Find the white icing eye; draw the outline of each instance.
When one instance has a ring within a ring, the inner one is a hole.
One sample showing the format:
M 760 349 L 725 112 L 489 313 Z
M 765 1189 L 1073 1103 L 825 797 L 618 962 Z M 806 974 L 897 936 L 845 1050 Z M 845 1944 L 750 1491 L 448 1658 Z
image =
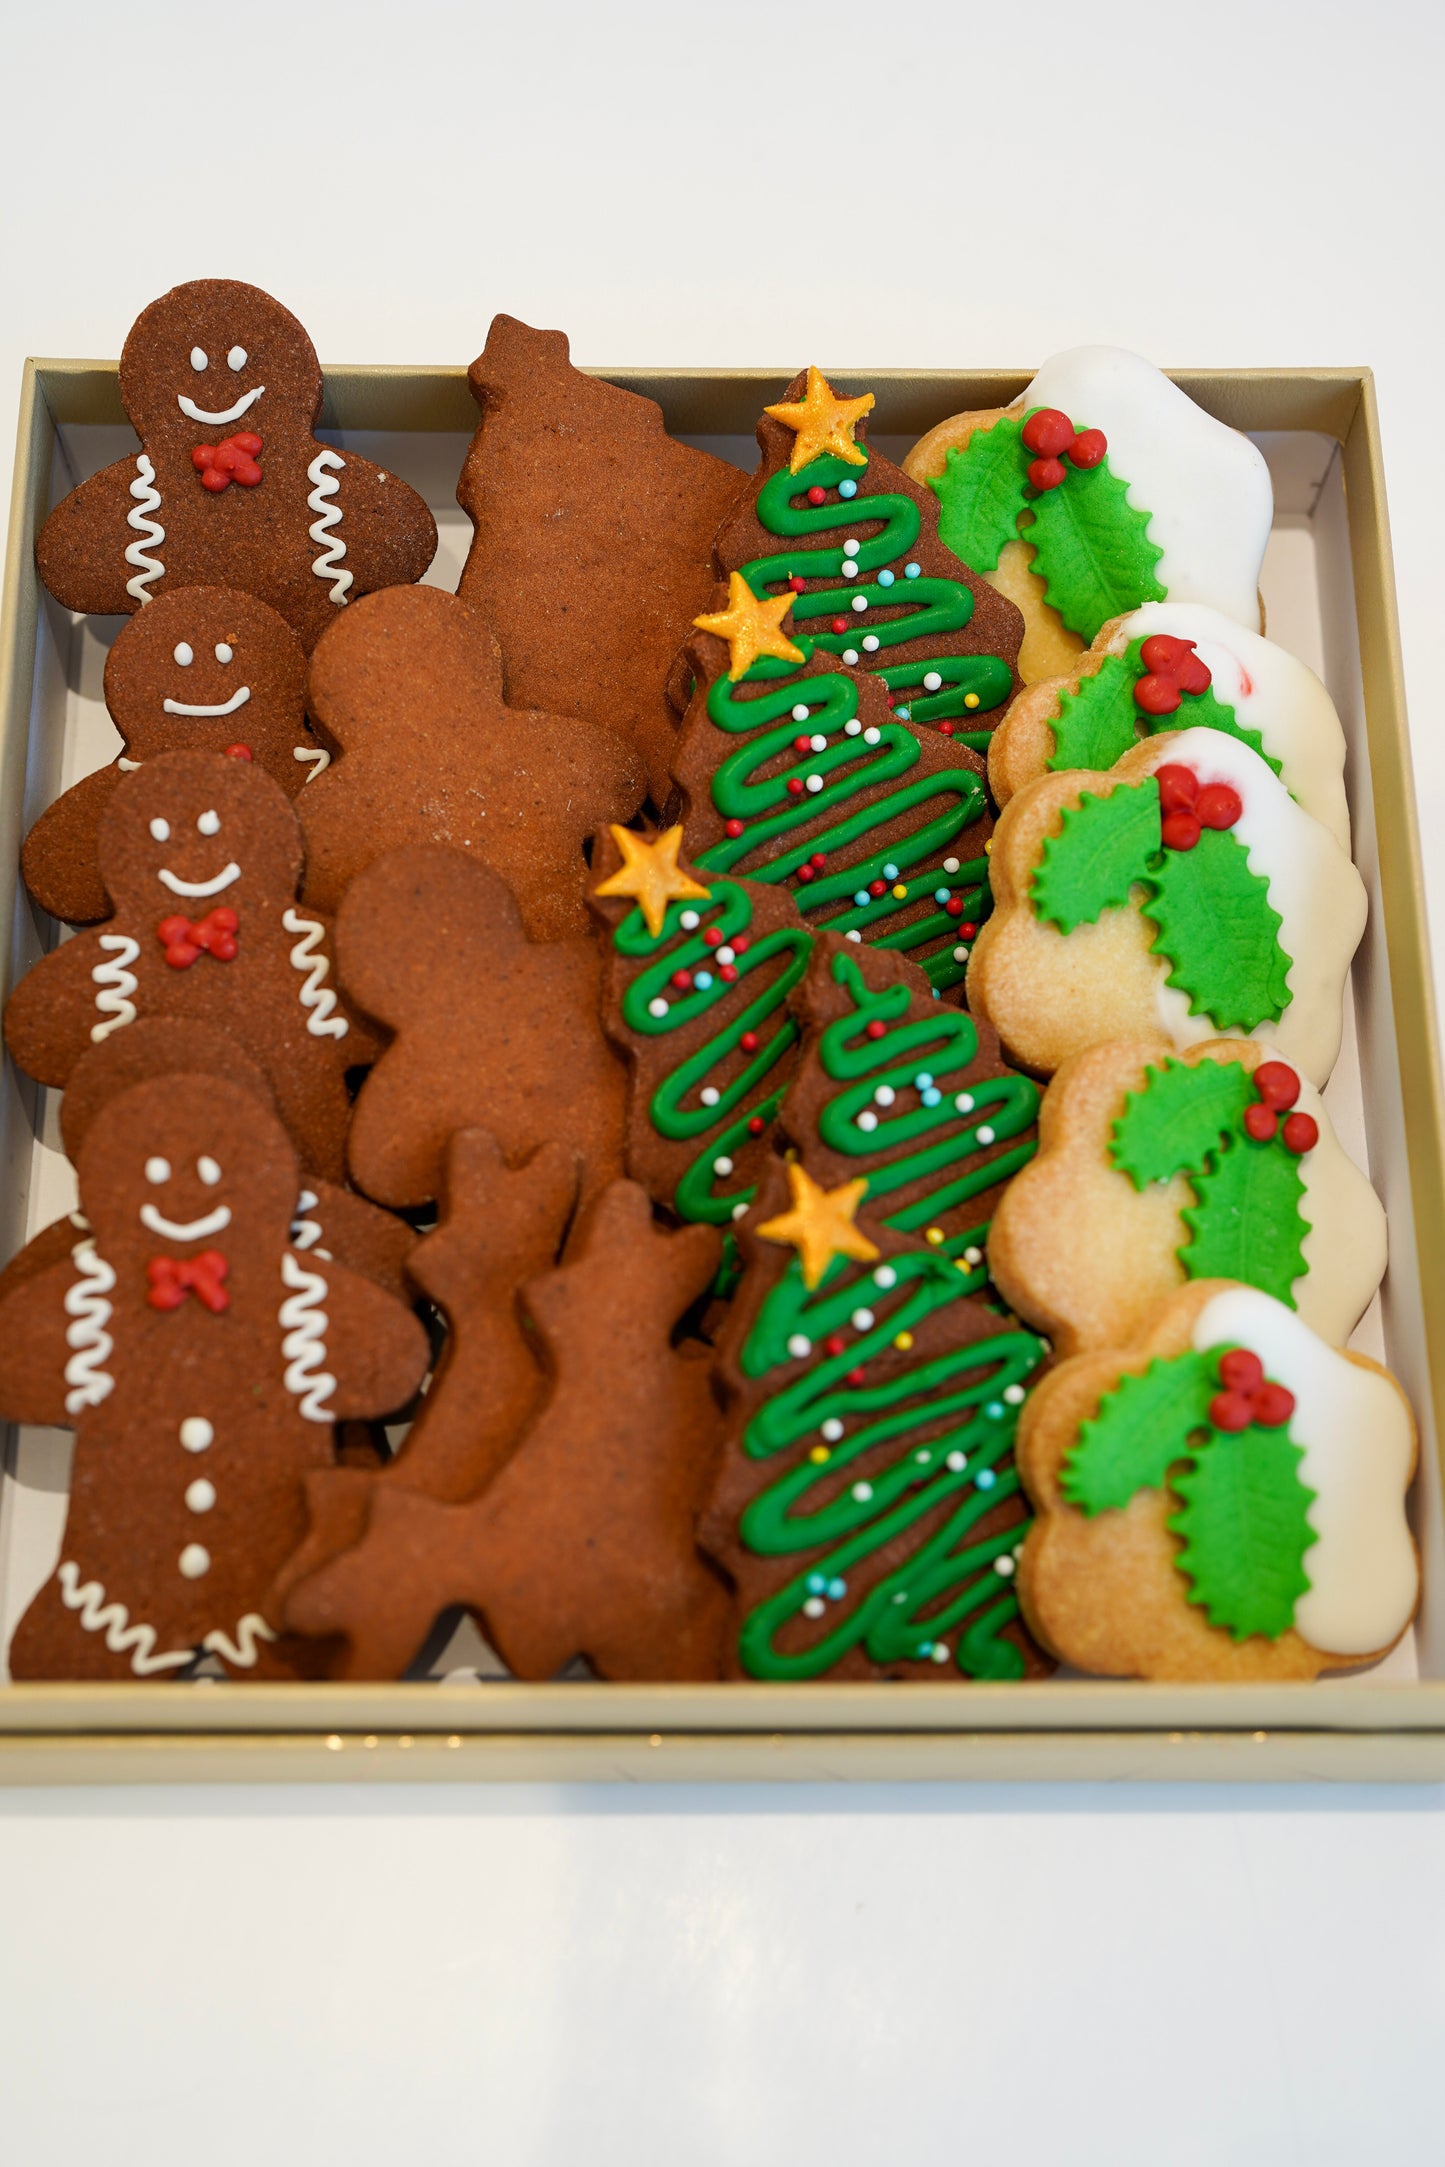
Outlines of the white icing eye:
M 228 644 L 223 642 L 216 645 L 214 651 L 216 660 L 223 664 L 228 664 L 233 658 L 233 648 Z
M 190 359 L 190 365 L 197 374 L 205 371 L 209 365 L 207 353 L 197 345 L 191 350 Z
M 227 357 L 228 366 L 234 372 L 239 372 L 246 364 L 248 357 L 246 350 L 237 344 L 229 350 Z
M 163 842 L 169 839 L 171 831 L 169 824 L 164 818 L 156 817 L 150 821 L 150 834 L 157 842 Z
M 207 1155 L 202 1155 L 197 1162 L 197 1173 L 202 1182 L 210 1187 L 219 1183 L 222 1177 L 222 1169 L 214 1159 Z
M 214 809 L 209 809 L 199 816 L 196 823 L 197 828 L 200 833 L 207 836 L 212 836 L 218 832 L 221 823 L 218 815 Z
M 171 1168 L 169 1163 L 164 1157 L 154 1156 L 146 1161 L 144 1170 L 147 1181 L 154 1185 L 165 1184 L 171 1177 Z
M 182 642 L 173 649 L 173 659 L 179 666 L 186 667 L 191 665 L 194 658 L 192 649 L 188 643 Z

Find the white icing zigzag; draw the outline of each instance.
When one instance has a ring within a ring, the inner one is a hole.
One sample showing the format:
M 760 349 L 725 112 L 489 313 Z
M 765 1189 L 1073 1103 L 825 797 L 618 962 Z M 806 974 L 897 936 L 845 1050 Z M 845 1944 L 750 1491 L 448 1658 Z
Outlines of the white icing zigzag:
M 147 587 L 164 574 L 165 567 L 159 558 L 147 554 L 147 550 L 165 542 L 165 528 L 149 516 L 158 510 L 162 501 L 159 491 L 154 488 L 155 469 L 148 455 L 141 451 L 136 460 L 138 478 L 128 486 L 137 506 L 127 515 L 127 525 L 141 537 L 125 549 L 125 562 L 140 568 L 126 584 L 126 591 L 143 605 L 152 599 Z
M 57 1569 L 62 1599 L 68 1609 L 80 1612 L 79 1623 L 84 1631 L 103 1631 L 109 1651 L 119 1654 L 132 1651 L 131 1666 L 136 1675 L 143 1676 L 185 1666 L 194 1659 L 195 1649 L 189 1648 L 158 1655 L 154 1652 L 158 1636 L 154 1627 L 145 1623 L 130 1624 L 127 1608 L 118 1601 L 106 1604 L 104 1585 L 93 1580 L 81 1585 L 79 1567 L 67 1560 Z M 252 1667 L 257 1659 L 257 1641 L 275 1641 L 275 1632 L 258 1613 L 247 1613 L 239 1620 L 234 1643 L 221 1627 L 206 1633 L 200 1645 L 240 1667 Z
M 322 1368 L 326 1358 L 324 1338 L 329 1320 L 321 1306 L 328 1292 L 323 1277 L 306 1271 L 288 1248 L 282 1259 L 283 1282 L 295 1291 L 282 1304 L 278 1318 L 283 1331 L 282 1354 L 287 1366 L 284 1376 L 285 1388 L 300 1399 L 303 1418 L 327 1423 L 335 1419 L 325 1404 L 335 1389 L 336 1378 Z
M 289 953 L 292 968 L 308 974 L 299 994 L 302 1006 L 313 1011 L 307 1018 L 307 1030 L 313 1035 L 326 1035 L 340 1039 L 347 1034 L 348 1024 L 345 1018 L 331 1015 L 336 1003 L 335 992 L 323 985 L 331 967 L 325 954 L 316 953 L 325 931 L 319 921 L 306 918 L 292 908 L 287 908 L 283 915 L 283 928 L 289 933 L 303 935 Z
M 65 1313 L 74 1320 L 66 1329 L 66 1344 L 74 1351 L 64 1370 L 64 1380 L 69 1389 L 65 1402 L 66 1414 L 76 1416 L 86 1407 L 99 1405 L 112 1391 L 114 1380 L 103 1367 L 113 1350 L 113 1342 L 106 1329 L 112 1315 L 112 1306 L 106 1297 L 115 1288 L 115 1271 L 97 1252 L 93 1240 L 82 1241 L 71 1250 L 72 1259 L 81 1276 L 67 1291 L 64 1300 Z
M 342 522 L 342 508 L 328 501 L 339 493 L 339 484 L 326 470 L 343 471 L 346 462 L 330 448 L 323 448 L 308 467 L 307 475 L 314 487 L 307 506 L 319 515 L 309 530 L 309 536 L 322 551 L 311 566 L 317 577 L 326 578 L 336 573 L 329 597 L 337 606 L 346 603 L 353 576 L 349 569 L 339 568 L 346 553 L 345 542 L 330 532 Z
M 92 1026 L 90 1036 L 93 1041 L 101 1041 L 116 1029 L 132 1023 L 137 1015 L 131 997 L 137 989 L 137 979 L 129 968 L 139 956 L 139 943 L 127 935 L 103 934 L 99 936 L 99 947 L 113 953 L 113 960 L 97 964 L 91 971 L 92 981 L 101 989 L 95 996 L 95 1005 L 106 1020 Z
M 324 1231 L 320 1221 L 306 1216 L 318 1206 L 318 1194 L 303 1188 L 299 1195 L 296 1210 L 290 1229 L 290 1240 L 293 1247 L 302 1252 L 313 1252 L 317 1260 L 333 1261 L 331 1253 L 318 1246 Z

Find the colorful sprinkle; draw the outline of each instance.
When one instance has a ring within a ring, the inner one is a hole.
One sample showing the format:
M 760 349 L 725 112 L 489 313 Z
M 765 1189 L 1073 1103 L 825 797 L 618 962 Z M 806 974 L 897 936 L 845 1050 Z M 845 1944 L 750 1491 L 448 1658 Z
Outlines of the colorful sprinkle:
M 891 892 L 895 900 L 901 901 L 906 899 L 909 892 L 905 884 L 899 883 L 894 885 Z
M 712 974 L 705 970 L 698 970 L 694 975 L 693 984 L 696 989 L 704 991 L 710 989 L 714 982 Z
M 659 995 L 648 1002 L 648 1013 L 655 1018 L 663 1018 L 669 1014 L 669 1003 Z
M 921 565 L 916 562 L 910 562 L 904 566 L 905 578 L 912 579 L 919 577 L 921 573 Z
M 950 900 L 951 892 L 947 887 L 940 887 L 934 891 L 934 900 L 941 905 L 947 904 Z
M 924 1239 L 932 1246 L 941 1246 L 945 1239 L 944 1230 L 937 1226 L 931 1226 L 926 1230 Z
M 975 1102 L 971 1094 L 964 1092 L 957 1094 L 954 1102 L 956 1110 L 963 1115 L 974 1111 Z
M 1008 1404 L 1016 1406 L 1022 1404 L 1026 1396 L 1025 1388 L 1018 1384 L 1013 1384 L 1005 1388 L 1003 1398 Z
M 905 1329 L 894 1336 L 893 1346 L 901 1351 L 908 1351 L 914 1344 L 913 1334 Z
M 714 1174 L 722 1178 L 730 1176 L 734 1170 L 734 1163 L 731 1157 L 725 1154 L 718 1157 L 713 1164 Z
M 851 1495 L 854 1500 L 860 1502 L 867 1502 L 871 1500 L 873 1495 L 872 1485 L 865 1481 L 861 1481 L 852 1485 Z
M 706 1106 L 711 1107 L 719 1103 L 720 1093 L 716 1087 L 708 1086 L 701 1090 L 700 1095 L 701 1103 Z
M 967 1456 L 961 1450 L 953 1450 L 947 1455 L 946 1466 L 951 1472 L 961 1473 L 967 1470 Z
M 825 1592 L 831 1600 L 838 1601 L 843 1599 L 847 1592 L 847 1585 L 845 1580 L 840 1577 L 833 1577 L 827 1584 Z
M 976 1133 L 977 1140 L 980 1145 L 987 1146 L 992 1144 L 995 1140 L 995 1130 L 987 1124 L 979 1126 Z
M 878 1127 L 878 1115 L 869 1109 L 865 1109 L 856 1116 L 856 1126 L 865 1133 L 870 1133 Z
M 853 900 L 856 906 L 861 908 L 866 907 L 870 899 L 867 890 L 856 891 Z
M 873 1095 L 875 1103 L 881 1106 L 887 1107 L 895 1104 L 896 1094 L 895 1088 L 887 1084 L 880 1084 L 875 1090 Z
M 741 837 L 744 832 L 744 824 L 742 820 L 732 816 L 725 823 L 725 832 L 728 837 L 734 839 Z
M 916 1088 L 921 1092 L 932 1088 L 934 1084 L 934 1078 L 930 1071 L 921 1071 L 916 1074 L 914 1081 Z
M 829 1417 L 820 1425 L 820 1433 L 827 1442 L 834 1443 L 840 1441 L 844 1434 L 844 1425 L 840 1418 L 834 1417 Z
M 877 584 L 885 587 L 890 586 L 895 582 L 895 573 L 890 569 L 884 568 L 877 573 Z
M 845 557 L 856 558 L 859 552 L 860 544 L 856 539 L 850 538 L 842 544 Z
M 815 1619 L 824 1615 L 826 1606 L 821 1598 L 813 1596 L 806 1599 L 802 1607 L 804 1616 Z
M 862 645 L 866 652 L 876 652 L 880 644 L 879 635 L 865 635 Z
M 758 1034 L 752 1030 L 742 1032 L 739 1042 L 741 1049 L 746 1052 L 755 1051 L 759 1043 Z
M 969 692 L 964 695 L 964 706 L 970 710 L 978 708 L 980 702 L 979 695 L 974 692 Z
M 886 1291 L 892 1288 L 896 1284 L 897 1278 L 896 1270 L 891 1265 L 880 1265 L 872 1275 L 874 1284 Z
M 812 1351 L 812 1343 L 805 1335 L 798 1333 L 790 1336 L 787 1342 L 787 1351 L 792 1358 L 800 1360 L 808 1358 Z
M 831 1454 L 826 1446 L 818 1445 L 810 1449 L 809 1459 L 815 1464 L 826 1464 L 831 1458 Z
M 838 495 L 845 499 L 850 499 L 857 493 L 857 482 L 850 478 L 842 480 L 838 485 Z
M 858 665 L 859 657 L 858 651 L 852 647 L 843 651 L 841 658 L 845 664 L 852 666 Z M 851 733 L 855 727 L 851 723 L 848 727 Z
M 993 1569 L 1000 1576 L 1004 1578 L 1011 1578 L 1016 1570 L 1016 1564 L 1013 1556 L 1006 1555 L 995 1558 Z
M 975 1478 L 976 1487 L 986 1490 L 995 1486 L 997 1478 L 995 1471 L 991 1468 L 985 1467 L 979 1471 Z
M 942 1092 L 936 1087 L 931 1086 L 920 1094 L 922 1103 L 927 1108 L 934 1108 L 942 1102 Z
M 699 914 L 694 910 L 686 910 L 681 913 L 679 922 L 682 929 L 688 931 L 695 931 L 700 922 Z
M 943 681 L 940 673 L 936 671 L 928 671 L 923 678 L 923 687 L 925 691 L 934 692 L 940 689 Z

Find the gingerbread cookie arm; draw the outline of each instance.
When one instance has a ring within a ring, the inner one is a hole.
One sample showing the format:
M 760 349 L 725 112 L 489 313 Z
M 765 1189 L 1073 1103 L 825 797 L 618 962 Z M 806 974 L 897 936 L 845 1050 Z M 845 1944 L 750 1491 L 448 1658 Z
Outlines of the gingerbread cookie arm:
M 435 519 L 423 498 L 401 479 L 351 451 L 326 457 L 326 447 L 317 446 L 318 456 L 307 472 L 315 487 L 307 505 L 319 515 L 309 534 L 331 561 L 312 568 L 319 578 L 332 578 L 334 599 L 349 599 L 387 586 L 416 584 L 428 570 L 436 553 L 438 537 Z M 343 569 L 350 574 L 349 586 L 334 594 Z M 337 542 L 344 544 L 344 560 L 335 554 Z M 335 481 L 334 494 L 325 487 L 328 477 Z
M 42 583 L 62 606 L 84 614 L 130 614 L 152 597 L 156 583 L 164 577 L 165 513 L 150 457 L 143 451 L 101 470 L 68 494 L 46 519 L 36 543 L 36 563 Z
M 38 960 L 16 986 L 4 1008 L 4 1042 L 21 1071 L 44 1085 L 63 1086 L 74 1064 L 87 1048 L 135 1019 L 136 964 L 140 944 L 128 934 L 84 932 Z
M 334 1261 L 319 1262 L 288 1247 L 282 1261 L 282 1277 L 286 1293 L 280 1309 L 287 1389 L 300 1399 L 303 1414 L 332 1421 L 390 1416 L 416 1392 L 425 1374 L 429 1356 L 426 1334 L 415 1315 L 382 1287 Z
M 43 812 L 25 836 L 21 858 L 22 876 L 33 900 L 57 919 L 76 926 L 94 924 L 110 915 L 113 907 L 98 869 L 97 838 L 101 820 L 124 770 L 113 762 L 83 778 Z
M 67 1220 L 45 1230 L 9 1264 L 0 1282 L 0 1416 L 18 1423 L 58 1426 L 72 1422 L 82 1406 L 99 1403 L 112 1387 L 103 1365 L 112 1345 L 105 1329 L 112 1309 L 107 1297 L 114 1284 L 114 1272 Z M 53 1255 L 60 1228 L 70 1235 L 60 1256 Z

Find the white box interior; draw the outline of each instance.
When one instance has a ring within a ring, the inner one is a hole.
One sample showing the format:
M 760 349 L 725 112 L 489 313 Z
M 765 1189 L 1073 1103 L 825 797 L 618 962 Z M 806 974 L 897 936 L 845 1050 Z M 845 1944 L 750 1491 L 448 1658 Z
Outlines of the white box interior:
M 1371 920 L 1351 974 L 1342 1053 L 1324 1098 L 1343 1146 L 1368 1173 L 1387 1209 L 1392 1257 L 1384 1285 L 1349 1344 L 1393 1367 L 1413 1400 L 1421 1431 L 1421 1466 L 1413 1517 L 1424 1562 L 1424 1599 L 1418 1623 L 1385 1662 L 1353 1677 L 1375 1679 L 1445 1678 L 1445 1542 L 1385 942 L 1341 459 L 1333 438 L 1304 431 L 1259 435 L 1275 488 L 1275 521 L 1261 579 L 1270 636 L 1312 667 L 1329 686 L 1344 725 L 1354 854 L 1371 899 Z M 43 597 L 32 697 L 24 827 L 62 790 L 114 757 L 121 744 L 101 697 L 104 660 L 124 618 L 78 618 Z M 60 1556 L 72 1442 L 69 1431 L 16 1426 L 7 1431 L 0 1485 L 0 1649 Z M 7 1058 L 0 1096 L 0 1257 L 9 1258 L 26 1239 L 76 1205 L 74 1174 L 60 1147 L 55 1094 L 20 1079 Z M 320 431 L 327 441 L 363 454 L 406 479 L 426 497 L 437 519 L 441 543 L 426 582 L 455 590 L 471 535 L 453 491 L 470 438 L 460 433 Z M 134 437 L 125 427 L 67 426 L 58 430 L 51 502 L 109 462 L 134 450 Z M 469 1621 L 463 1621 L 429 1666 L 427 1676 L 496 1675 L 500 1667 Z M 64 935 L 20 891 L 13 976 Z M 750 470 L 757 453 L 751 437 L 691 436 L 688 440 Z M 911 440 L 878 435 L 878 449 L 900 461 Z

